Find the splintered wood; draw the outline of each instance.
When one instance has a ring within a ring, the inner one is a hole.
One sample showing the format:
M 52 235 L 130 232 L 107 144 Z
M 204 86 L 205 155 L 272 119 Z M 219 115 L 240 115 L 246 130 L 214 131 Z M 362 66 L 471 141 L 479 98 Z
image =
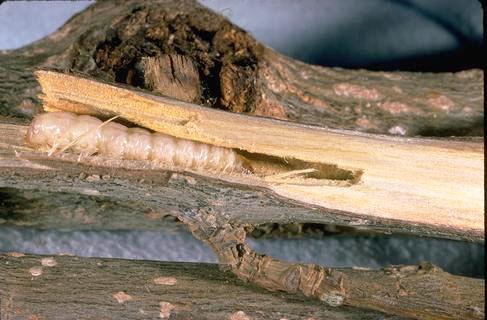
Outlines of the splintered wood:
M 445 73 L 380 72 L 318 67 L 299 62 L 272 51 L 226 19 L 193 1 L 98 1 L 48 37 L 23 48 L 0 54 L 0 108 L 5 118 L 0 118 L 0 182 L 6 202 L 5 224 L 56 229 L 95 229 L 171 230 L 164 216 L 183 222 L 196 237 L 213 248 L 222 266 L 228 268 L 240 279 L 273 291 L 285 291 L 293 294 L 268 294 L 239 282 L 234 277 L 203 264 L 163 264 L 105 259 L 4 255 L 0 264 L 0 313 L 6 317 L 47 318 L 84 316 L 94 318 L 189 318 L 230 319 L 293 318 L 361 319 L 399 316 L 420 319 L 484 319 L 484 280 L 451 275 L 428 263 L 411 266 L 392 266 L 380 270 L 344 269 L 285 262 L 254 252 L 245 241 L 246 233 L 260 224 L 314 223 L 375 231 L 483 242 L 483 139 L 443 140 L 395 138 L 307 126 L 302 124 L 403 136 L 481 136 L 483 131 L 483 72 L 479 70 Z M 28 129 L 20 119 L 31 118 L 40 111 L 40 89 L 45 110 L 77 113 L 66 116 L 65 123 L 46 121 L 57 114 L 40 115 L 41 133 L 28 141 L 48 154 L 26 146 L 24 137 Z M 221 112 L 197 105 L 294 121 L 299 124 Z M 84 75 L 37 71 L 40 88 L 33 73 L 40 68 Z M 127 84 L 123 87 L 93 80 Z M 305 303 L 301 295 L 317 298 Z
M 105 119 L 115 115 L 131 123 L 179 138 L 231 149 L 258 159 L 253 164 L 261 164 L 263 173 L 267 170 L 272 159 L 278 159 L 278 168 L 282 168 L 279 162 L 298 161 L 301 165 L 279 171 L 269 170 L 268 179 L 259 180 L 260 184 L 286 198 L 349 214 L 378 219 L 389 219 L 408 224 L 427 226 L 446 233 L 455 230 L 473 237 L 482 237 L 484 230 L 483 203 L 484 170 L 483 144 L 478 141 L 456 141 L 390 137 L 357 133 L 349 131 L 329 130 L 263 118 L 230 113 L 206 108 L 200 106 L 96 81 L 91 79 L 49 71 L 37 71 L 37 76 L 43 91 L 44 108 L 48 111 L 64 111 L 95 115 Z M 331 175 L 320 177 L 326 180 L 347 180 L 346 188 L 341 184 L 301 184 L 292 182 L 293 170 L 303 174 L 311 174 L 316 163 L 333 168 Z M 251 185 L 257 182 L 250 177 L 241 176 L 238 182 Z M 281 179 L 273 182 L 273 176 Z

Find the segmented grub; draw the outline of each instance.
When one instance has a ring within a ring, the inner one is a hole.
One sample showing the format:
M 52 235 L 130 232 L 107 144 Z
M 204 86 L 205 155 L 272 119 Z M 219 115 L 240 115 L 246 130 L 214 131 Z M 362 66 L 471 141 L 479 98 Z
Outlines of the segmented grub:
M 97 155 L 112 159 L 147 160 L 166 165 L 199 171 L 236 172 L 248 172 L 244 165 L 243 158 L 231 149 L 178 138 L 160 133 L 152 133 L 145 129 L 136 127 L 130 128 L 115 122 L 104 122 L 94 117 L 86 115 L 78 115 L 67 112 L 53 112 L 38 115 L 32 122 L 28 130 L 26 140 L 27 144 L 42 150 L 47 150 L 52 154 L 61 150 L 69 149 L 84 156 Z

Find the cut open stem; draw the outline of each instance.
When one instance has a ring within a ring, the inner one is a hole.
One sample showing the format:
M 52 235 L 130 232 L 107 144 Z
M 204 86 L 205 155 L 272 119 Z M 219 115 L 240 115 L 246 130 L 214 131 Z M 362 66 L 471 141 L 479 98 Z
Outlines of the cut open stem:
M 153 130 L 179 138 L 234 150 L 248 160 L 257 176 L 270 177 L 263 185 L 283 197 L 333 210 L 367 218 L 394 219 L 414 225 L 426 225 L 444 230 L 459 230 L 463 233 L 483 237 L 484 217 L 483 145 L 482 141 L 442 140 L 390 137 L 346 131 L 332 130 L 258 117 L 231 113 L 210 109 L 184 102 L 79 76 L 63 74 L 51 71 L 37 71 L 37 75 L 43 91 L 44 108 L 49 111 L 62 110 L 108 118 L 117 114 L 122 119 Z M 289 176 L 290 171 L 316 169 L 303 175 Z M 253 185 L 257 182 L 241 177 L 240 183 Z

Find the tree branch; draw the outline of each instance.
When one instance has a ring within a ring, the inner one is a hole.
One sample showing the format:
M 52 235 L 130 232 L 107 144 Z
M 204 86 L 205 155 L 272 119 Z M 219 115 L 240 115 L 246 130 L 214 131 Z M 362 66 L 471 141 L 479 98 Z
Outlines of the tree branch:
M 179 99 L 235 112 L 242 112 L 328 127 L 407 136 L 422 135 L 446 136 L 457 135 L 483 135 L 483 75 L 481 70 L 431 74 L 403 72 L 376 72 L 311 66 L 283 56 L 257 42 L 248 34 L 219 15 L 191 0 L 173 2 L 149 1 L 98 2 L 74 17 L 55 33 L 27 47 L 0 54 L 0 108 L 4 115 L 22 115 L 30 117 L 39 110 L 38 87 L 32 75 L 33 70 L 40 67 L 56 68 L 62 72 L 74 71 L 88 74 L 100 79 L 127 84 Z
M 343 320 L 375 319 L 386 316 L 379 312 L 349 307 L 329 308 L 318 301 L 309 301 L 290 294 L 269 292 L 251 285 L 244 284 L 231 274 L 220 270 L 217 265 L 208 264 L 132 261 L 117 259 L 85 258 L 66 256 L 44 256 L 10 253 L 0 255 L 0 315 L 2 319 L 194 319 L 283 319 L 296 320 L 310 317 Z M 387 316 L 387 319 L 396 320 L 405 319 L 397 316 Z
M 199 212 L 199 214 L 180 216 L 196 237 L 210 245 L 217 255 L 221 264 L 229 269 L 241 279 L 272 291 L 283 291 L 291 293 L 297 293 L 316 298 L 331 306 L 345 305 L 370 308 L 388 313 L 420 319 L 483 319 L 484 289 L 484 281 L 451 275 L 428 263 L 418 265 L 394 266 L 378 270 L 336 269 L 310 264 L 299 264 L 282 261 L 255 252 L 244 242 L 248 226 L 232 226 L 218 221 L 218 217 L 207 213 Z
M 255 253 L 245 243 L 245 235 L 255 225 L 271 222 L 314 222 L 367 227 L 389 232 L 401 232 L 483 242 L 483 232 L 453 228 L 448 224 L 437 226 L 424 222 L 406 222 L 396 219 L 350 213 L 285 198 L 259 185 L 248 185 L 193 173 L 156 170 L 146 173 L 132 163 L 104 161 L 103 165 L 94 158 L 78 164 L 74 155 L 51 158 L 25 147 L 22 140 L 25 129 L 12 116 L 30 118 L 40 111 L 39 88 L 32 73 L 37 68 L 52 68 L 68 73 L 77 72 L 108 82 L 116 82 L 209 107 L 337 128 L 402 135 L 481 135 L 483 128 L 483 74 L 479 69 L 450 74 L 392 73 L 347 70 L 310 66 L 279 55 L 256 41 L 244 31 L 192 0 L 177 2 L 100 1 L 74 17 L 55 33 L 27 47 L 0 54 L 0 111 L 9 119 L 3 119 L 0 131 L 0 187 L 12 197 L 24 197 L 27 189 L 40 200 L 36 203 L 22 202 L 25 207 L 7 210 L 1 218 L 8 223 L 33 220 L 32 205 L 40 205 L 45 212 L 69 205 L 69 201 L 79 199 L 83 208 L 96 208 L 96 200 L 115 206 L 106 216 L 126 212 L 124 223 L 138 219 L 138 227 L 145 228 L 155 220 L 154 227 L 162 228 L 161 218 L 168 213 L 187 223 L 196 236 L 212 246 L 223 264 L 240 278 L 268 289 L 312 296 L 331 305 L 359 306 L 420 319 L 483 318 L 484 281 L 450 275 L 431 265 L 393 267 L 381 270 L 332 269 L 318 266 L 287 263 Z M 38 265 L 38 257 L 17 258 L 1 255 L 0 268 L 1 315 L 57 318 L 61 308 L 65 314 L 84 316 L 88 314 L 124 317 L 131 311 L 135 319 L 145 312 L 163 318 L 172 312 L 185 317 L 195 314 L 211 318 L 236 314 L 233 307 L 250 294 L 236 286 L 234 302 L 208 303 L 207 296 L 198 301 L 198 284 L 183 285 L 194 294 L 184 296 L 195 302 L 160 301 L 161 292 L 141 284 L 148 280 L 141 277 L 162 264 L 55 257 L 58 264 L 67 263 L 63 268 Z M 266 312 L 277 305 L 286 317 L 313 309 L 313 316 L 357 319 L 378 314 L 366 311 L 343 314 L 322 304 L 300 301 L 288 309 L 275 295 L 259 295 L 255 301 Z M 67 221 L 57 222 L 45 218 L 32 223 L 39 225 L 75 226 L 79 223 L 100 227 L 109 225 L 95 209 L 92 221 L 88 215 L 60 217 Z M 201 287 L 228 299 L 228 288 L 202 283 Z M 211 268 L 200 267 L 205 277 L 213 275 Z M 459 143 L 460 147 L 446 147 L 453 153 L 469 144 Z M 244 311 L 259 319 L 254 307 Z M 475 142 L 469 150 L 476 154 L 480 150 Z M 93 294 L 101 285 L 104 296 Z M 127 287 L 136 288 L 136 295 L 129 294 Z M 122 277 L 110 276 L 122 269 Z M 313 157 L 314 149 L 306 156 Z

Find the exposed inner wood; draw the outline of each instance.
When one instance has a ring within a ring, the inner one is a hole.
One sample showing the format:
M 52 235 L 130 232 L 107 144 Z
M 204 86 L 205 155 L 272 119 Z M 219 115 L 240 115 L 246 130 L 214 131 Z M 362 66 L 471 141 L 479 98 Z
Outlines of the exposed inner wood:
M 311 66 L 282 56 L 254 40 L 249 34 L 194 1 L 178 1 L 100 1 L 74 17 L 55 33 L 29 46 L 0 54 L 0 113 L 9 117 L 0 123 L 0 186 L 15 194 L 30 192 L 36 197 L 45 197 L 45 212 L 63 207 L 63 202 L 78 199 L 82 208 L 95 207 L 86 197 L 96 202 L 106 201 L 129 222 L 144 214 L 137 227 L 144 228 L 167 213 L 187 223 L 198 238 L 212 246 L 224 264 L 240 278 L 268 289 L 297 293 L 321 299 L 329 305 L 359 306 L 420 319 L 483 318 L 484 281 L 452 276 L 428 264 L 369 271 L 331 269 L 319 266 L 291 264 L 254 253 L 244 242 L 245 236 L 255 225 L 266 223 L 311 222 L 360 227 L 387 232 L 400 232 L 482 242 L 484 238 L 483 213 L 483 139 L 458 140 L 404 139 L 313 127 L 261 118 L 240 116 L 201 107 L 207 107 L 341 129 L 409 136 L 481 136 L 483 132 L 483 73 L 479 70 L 434 74 L 399 72 L 375 72 Z M 216 175 L 159 169 L 148 171 L 144 164 L 94 157 L 78 162 L 77 156 L 64 154 L 60 157 L 49 157 L 24 146 L 22 139 L 26 127 L 17 124 L 41 111 L 40 88 L 32 73 L 39 67 L 83 75 L 85 79 L 52 73 L 40 73 L 45 92 L 44 107 L 97 115 L 106 118 L 120 113 L 126 121 L 179 137 L 235 149 L 250 160 L 267 179 Z M 25 301 L 34 301 L 28 293 L 33 283 L 31 271 L 29 286 L 23 287 L 16 273 L 1 263 L 8 272 L 8 290 L 1 284 L 1 315 L 12 316 L 12 302 L 19 292 L 28 294 Z M 89 225 L 90 214 L 66 215 L 59 211 L 57 217 Z M 335 182 L 329 185 L 299 185 L 296 180 L 321 180 L 325 177 Z M 326 169 L 318 176 L 298 176 L 302 174 L 314 175 L 313 165 Z M 71 314 L 86 314 L 86 305 L 81 309 L 65 309 Z M 81 178 L 84 173 L 94 177 L 111 176 L 109 180 Z M 37 300 L 45 302 L 46 294 L 36 291 Z M 86 303 L 97 306 L 101 301 L 89 298 Z M 135 87 L 166 96 L 162 97 L 139 91 Z M 58 307 L 46 315 L 60 316 Z M 129 317 L 124 308 L 118 317 Z M 131 88 L 113 86 L 113 81 Z M 335 181 L 347 181 L 346 188 Z M 331 312 L 323 306 L 327 318 Z
M 191 60 L 184 56 L 172 54 L 161 57 L 146 57 L 141 59 L 136 68 L 143 70 L 144 87 L 153 92 L 168 96 L 175 95 L 182 101 L 191 102 L 199 102 L 200 93 L 199 80 L 199 75 L 197 70 Z
M 312 163 L 292 158 L 283 158 L 261 154 L 223 148 L 166 135 L 155 135 L 138 127 L 126 126 L 116 122 L 117 115 L 103 122 L 91 116 L 79 115 L 68 112 L 56 112 L 38 116 L 32 121 L 26 136 L 25 143 L 35 149 L 47 152 L 49 156 L 56 156 L 70 150 L 80 155 L 78 161 L 84 158 L 98 155 L 103 158 L 136 160 L 147 167 L 175 168 L 181 170 L 190 170 L 215 172 L 220 175 L 228 174 L 257 177 L 269 182 L 293 184 L 347 186 L 358 183 L 362 172 L 341 169 L 332 164 Z M 106 144 L 113 144 L 110 148 Z
M 199 199 L 198 206 L 203 202 L 205 208 L 225 214 L 231 223 L 259 225 L 269 223 L 315 223 L 347 226 L 389 233 L 394 232 L 484 242 L 484 233 L 466 231 L 461 229 L 426 223 L 411 225 L 409 221 L 390 219 L 375 216 L 349 213 L 344 211 L 332 210 L 311 204 L 279 196 L 259 179 L 243 181 L 236 176 L 195 172 L 180 172 L 174 175 L 165 169 L 136 161 L 106 159 L 94 156 L 85 158 L 80 163 L 78 155 L 67 153 L 54 157 L 27 147 L 24 138 L 28 127 L 9 124 L 0 124 L 0 169 L 2 186 L 31 189 L 52 190 L 99 195 L 107 192 L 99 182 L 89 183 L 77 177 L 90 173 L 100 177 L 107 175 L 113 177 L 120 176 L 124 178 L 133 177 L 125 187 L 131 189 L 141 181 L 157 181 L 165 185 L 170 180 L 169 188 L 148 190 L 149 195 L 159 193 L 158 200 L 153 206 L 143 207 L 150 211 L 179 212 L 197 204 L 192 199 Z M 72 178 L 81 184 L 73 187 Z M 137 196 L 142 200 L 145 196 L 145 191 Z M 109 191 L 109 196 L 116 196 L 117 192 Z M 66 181 L 58 179 L 66 175 Z M 134 201 L 138 198 L 129 197 Z
M 359 182 L 362 174 L 362 170 L 351 170 L 343 169 L 334 164 L 326 163 L 302 161 L 295 158 L 290 158 L 271 156 L 264 154 L 252 153 L 236 149 L 236 151 L 241 154 L 254 174 L 258 175 L 263 177 L 265 181 L 272 183 L 280 183 L 300 185 L 322 185 L 348 187 Z
M 304 221 L 336 219 L 337 224 L 356 223 L 360 218 L 329 211 L 331 215 L 305 204 L 301 206 L 258 189 L 193 175 L 155 170 L 125 170 L 120 162 L 105 161 L 105 169 L 95 162 L 90 165 L 77 163 L 75 159 L 51 157 L 31 151 L 22 144 L 22 127 L 4 124 L 1 147 L 0 186 L 28 190 L 37 198 L 43 194 L 51 200 L 45 203 L 49 212 L 57 211 L 56 207 L 77 196 L 86 195 L 105 201 L 111 199 L 116 207 L 133 208 L 133 219 L 137 219 L 137 212 L 145 214 L 145 219 L 160 219 L 165 213 L 173 215 L 188 225 L 195 236 L 213 247 L 221 262 L 240 278 L 273 291 L 287 291 L 320 299 L 332 306 L 345 305 L 360 306 L 419 319 L 483 318 L 481 306 L 484 281 L 452 276 L 430 265 L 399 267 L 373 271 L 336 269 L 310 265 L 293 264 L 262 256 L 252 251 L 245 242 L 245 234 L 261 221 Z M 63 219 L 78 219 L 79 223 L 90 224 L 90 213 L 79 216 L 64 214 Z M 110 175 L 109 179 L 80 179 L 83 172 L 100 176 Z M 417 225 L 415 231 L 421 234 L 432 234 L 430 229 L 421 231 Z M 404 230 L 410 230 L 412 225 L 406 224 Z M 379 224 L 384 225 L 388 221 L 380 220 Z M 453 282 L 455 287 L 447 290 Z M 151 180 L 142 182 L 143 177 Z M 443 292 L 439 297 L 436 292 Z
M 149 94 L 84 78 L 47 71 L 39 71 L 37 74 L 43 90 L 42 98 L 48 111 L 63 110 L 105 116 L 118 115 L 129 121 L 150 129 L 182 138 L 284 159 L 296 159 L 307 162 L 335 165 L 339 169 L 352 171 L 356 183 L 347 188 L 326 185 L 306 186 L 291 183 L 267 181 L 266 186 L 281 196 L 335 210 L 370 216 L 443 226 L 479 234 L 484 231 L 483 202 L 483 177 L 481 173 L 484 167 L 483 144 L 479 142 L 402 138 L 360 134 L 356 132 L 332 130 L 295 124 L 264 118 L 228 113 Z M 244 177 L 238 182 L 253 184 Z

